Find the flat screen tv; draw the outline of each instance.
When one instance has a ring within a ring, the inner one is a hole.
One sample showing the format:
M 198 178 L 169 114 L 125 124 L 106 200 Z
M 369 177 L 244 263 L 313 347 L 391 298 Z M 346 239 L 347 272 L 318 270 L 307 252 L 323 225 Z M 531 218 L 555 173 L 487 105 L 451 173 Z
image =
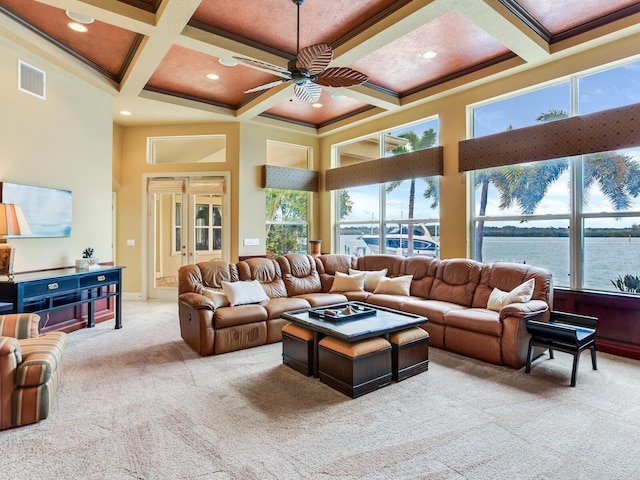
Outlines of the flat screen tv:
M 67 190 L 36 186 L 18 184 L 6 182 L 0 182 L 0 202 L 18 204 L 21 208 L 31 231 L 30 237 L 67 237 L 71 235 L 72 225 L 72 192 Z

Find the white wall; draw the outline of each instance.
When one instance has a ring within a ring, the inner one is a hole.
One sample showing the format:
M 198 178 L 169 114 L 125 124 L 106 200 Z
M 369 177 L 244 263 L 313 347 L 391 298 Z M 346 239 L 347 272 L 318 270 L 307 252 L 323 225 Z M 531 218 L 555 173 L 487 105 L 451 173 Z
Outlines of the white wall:
M 73 203 L 72 236 L 62 238 L 13 238 L 10 243 L 16 247 L 15 272 L 74 265 L 76 258 L 81 258 L 83 249 L 91 246 L 102 262 L 112 260 L 112 218 L 111 214 L 112 168 L 112 99 L 108 94 L 72 76 L 50 63 L 3 38 L 0 38 L 0 139 L 0 181 L 72 190 Z M 18 59 L 46 72 L 46 101 L 18 90 Z

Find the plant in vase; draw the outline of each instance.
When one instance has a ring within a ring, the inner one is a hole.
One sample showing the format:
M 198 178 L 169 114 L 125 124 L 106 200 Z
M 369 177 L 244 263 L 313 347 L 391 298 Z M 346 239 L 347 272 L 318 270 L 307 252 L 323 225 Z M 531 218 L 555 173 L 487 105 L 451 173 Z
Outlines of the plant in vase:
M 82 255 L 82 260 L 76 260 L 76 269 L 88 269 L 99 268 L 99 262 L 98 258 L 94 256 L 94 248 L 88 247 L 83 250 Z

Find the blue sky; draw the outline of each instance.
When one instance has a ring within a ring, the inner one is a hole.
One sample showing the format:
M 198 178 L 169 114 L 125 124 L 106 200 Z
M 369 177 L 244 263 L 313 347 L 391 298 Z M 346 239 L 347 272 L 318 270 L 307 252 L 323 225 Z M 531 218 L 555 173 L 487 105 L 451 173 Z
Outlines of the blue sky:
M 531 91 L 521 95 L 474 108 L 474 137 L 503 132 L 510 126 L 520 128 L 537 124 L 536 118 L 541 114 L 553 109 L 571 112 L 571 82 L 567 79 L 554 85 Z M 640 61 L 580 77 L 577 82 L 580 115 L 640 102 Z M 379 219 L 378 186 L 368 186 L 349 190 L 355 208 L 346 221 L 369 221 Z M 569 174 L 568 172 L 549 187 L 547 195 L 538 208 L 537 214 L 565 214 L 569 212 Z M 405 182 L 387 197 L 386 218 L 406 219 L 408 215 L 409 181 Z M 587 196 L 587 202 L 584 207 L 587 212 L 613 212 L 611 207 L 598 188 L 591 188 Z M 438 216 L 438 212 L 428 209 L 430 202 L 421 198 L 425 183 L 418 179 L 416 191 L 416 208 L 414 218 Z M 518 207 L 499 211 L 496 190 L 492 189 L 487 210 L 487 215 L 520 215 Z M 438 132 L 439 125 L 437 119 L 401 128 L 389 133 L 396 135 L 411 130 L 418 134 L 429 128 L 433 128 Z M 616 220 L 612 219 L 592 220 L 603 226 L 619 228 L 640 222 L 640 216 L 632 218 Z M 621 151 L 640 160 L 640 147 Z M 640 200 L 636 199 L 632 210 L 640 210 Z M 557 226 L 555 222 L 545 222 Z

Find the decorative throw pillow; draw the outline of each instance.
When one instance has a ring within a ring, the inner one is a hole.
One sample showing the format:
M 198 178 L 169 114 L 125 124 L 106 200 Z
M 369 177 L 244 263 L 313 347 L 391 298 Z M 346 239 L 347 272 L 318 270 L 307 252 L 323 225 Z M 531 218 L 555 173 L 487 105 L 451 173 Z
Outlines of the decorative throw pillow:
M 385 268 L 378 271 L 364 271 L 365 275 L 364 286 L 364 290 L 369 292 L 373 292 L 377 286 L 380 279 L 386 275 L 389 269 Z M 363 272 L 362 271 L 349 268 L 349 274 L 351 275 Z
M 406 296 L 410 296 L 410 289 L 413 276 L 411 274 L 398 277 L 381 277 L 373 293 L 376 294 L 389 294 Z
M 502 307 L 514 303 L 524 303 L 531 300 L 535 285 L 535 281 L 533 278 L 516 287 L 509 292 L 505 292 L 498 289 L 494 288 L 488 299 L 487 308 L 488 309 L 496 311 L 500 311 Z
M 212 289 L 206 287 L 202 289 L 202 294 L 206 297 L 213 301 L 214 305 L 219 308 L 231 305 L 226 295 L 222 292 Z
M 364 290 L 365 278 L 365 274 L 364 272 L 356 274 L 350 275 L 340 272 L 336 272 L 332 286 L 329 292 L 337 292 L 360 291 Z
M 221 283 L 225 294 L 228 299 L 231 306 L 258 303 L 269 300 L 269 298 L 260 284 L 256 279 L 252 281 L 244 281 L 228 282 L 222 281 Z

